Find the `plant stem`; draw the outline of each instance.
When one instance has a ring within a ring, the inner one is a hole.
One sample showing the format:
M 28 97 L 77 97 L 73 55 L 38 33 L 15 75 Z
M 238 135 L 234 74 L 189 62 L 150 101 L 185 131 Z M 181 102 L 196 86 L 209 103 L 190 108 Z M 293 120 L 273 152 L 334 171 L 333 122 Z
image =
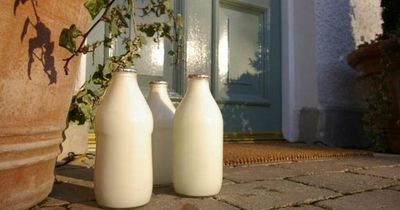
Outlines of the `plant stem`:
M 76 56 L 79 55 L 80 52 L 88 36 L 95 27 L 102 21 L 103 17 L 105 17 L 108 11 L 111 7 L 115 0 L 111 0 L 106 6 L 103 13 L 99 19 L 95 22 L 87 32 L 82 35 L 82 38 L 81 43 L 80 43 L 78 48 L 75 53 L 71 54 L 72 55 L 67 58 L 62 60 L 65 61 L 64 69 L 65 75 L 68 75 L 69 70 L 68 66 L 70 61 Z

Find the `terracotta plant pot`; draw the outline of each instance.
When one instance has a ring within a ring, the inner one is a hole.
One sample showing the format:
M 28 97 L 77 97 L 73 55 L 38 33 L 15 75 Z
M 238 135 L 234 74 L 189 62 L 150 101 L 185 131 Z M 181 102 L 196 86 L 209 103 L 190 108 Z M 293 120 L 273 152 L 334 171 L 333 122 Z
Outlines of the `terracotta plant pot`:
M 387 50 L 396 52 L 400 52 L 400 45 L 396 44 L 393 40 L 383 40 L 355 50 L 347 56 L 348 64 L 356 70 L 358 74 L 357 77 L 364 77 L 378 72 L 381 58 L 382 58 L 382 52 L 381 48 L 385 48 Z M 400 55 L 394 56 L 392 53 L 393 57 L 391 58 L 392 62 L 389 68 L 392 70 L 400 71 Z
M 59 1 L 55 0 L 3 0 L 1 5 L 0 22 L 0 141 L 0 209 L 26 209 L 45 199 L 52 189 L 54 178 L 53 172 L 56 158 L 60 151 L 60 144 L 63 140 L 62 132 L 66 126 L 66 118 L 72 94 L 79 58 L 75 58 L 70 64 L 69 76 L 64 74 L 62 59 L 70 55 L 67 51 L 58 46 L 58 38 L 63 27 L 67 27 L 75 22 L 79 28 L 87 27 L 88 17 L 82 0 Z
M 347 58 L 348 64 L 356 70 L 360 79 L 366 79 L 370 76 L 377 74 L 381 68 L 380 63 L 382 56 L 382 48 L 388 53 L 391 62 L 389 66 L 390 72 L 386 79 L 389 89 L 389 99 L 393 109 L 392 117 L 387 125 L 383 125 L 389 141 L 390 152 L 396 153 L 400 153 L 400 45 L 396 44 L 394 40 L 383 40 L 383 41 L 372 44 L 358 49 L 349 54 Z

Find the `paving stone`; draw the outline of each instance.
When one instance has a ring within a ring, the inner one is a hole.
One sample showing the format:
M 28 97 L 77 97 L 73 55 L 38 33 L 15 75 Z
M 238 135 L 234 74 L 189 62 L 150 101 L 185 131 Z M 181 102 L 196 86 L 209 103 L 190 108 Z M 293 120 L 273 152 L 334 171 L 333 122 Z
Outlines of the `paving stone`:
M 55 183 L 53 187 L 53 189 L 49 196 L 49 197 L 65 201 L 71 203 L 75 203 L 95 200 L 93 188 L 77 185 L 69 183 L 64 183 L 60 182 L 62 183 Z
M 325 209 L 316 206 L 308 205 L 301 205 L 303 206 L 293 207 L 279 208 L 279 210 L 323 210 Z
M 53 207 L 44 207 L 32 208 L 29 210 L 66 210 L 66 208 L 61 206 L 55 206 Z
M 366 168 L 382 166 L 396 165 L 400 165 L 400 156 L 380 156 L 376 157 L 372 156 L 371 157 L 367 156 L 361 156 L 363 157 L 359 157 L 345 158 L 343 159 L 342 164 L 346 164 L 344 165 L 349 166 L 360 168 Z
M 398 186 L 394 186 L 388 189 L 393 190 L 400 191 L 400 185 L 396 185 Z
M 94 153 L 87 153 L 87 156 L 83 157 L 77 157 L 76 159 L 69 163 L 69 165 L 81 166 L 83 167 L 92 168 L 94 167 L 95 159 Z
M 93 168 L 88 168 L 80 166 L 71 165 L 66 165 L 56 169 L 55 171 L 56 175 L 60 175 L 61 176 L 84 180 L 91 181 L 93 180 L 93 175 L 94 171 Z
M 170 194 L 160 194 L 152 196 L 152 197 L 150 202 L 146 205 L 136 209 L 141 210 L 156 210 L 160 209 L 167 210 L 173 210 L 177 209 L 186 210 L 215 210 L 238 210 L 238 208 L 217 200 L 210 198 L 191 198 L 179 197 L 178 195 Z
M 236 183 L 230 180 L 224 179 L 223 178 L 223 182 L 222 185 L 233 184 L 234 184 Z
M 67 177 L 56 175 L 56 182 L 54 182 L 58 184 L 63 183 L 65 183 L 79 186 L 83 187 L 92 188 L 94 187 L 94 183 L 92 181 L 88 181 L 80 179 L 73 178 L 69 177 Z
M 390 178 L 400 180 L 400 166 L 393 167 L 387 166 L 389 167 L 384 167 L 374 168 L 359 170 L 355 171 L 358 173 L 364 174 L 377 176 L 382 177 Z
M 222 202 L 216 200 L 211 198 L 188 198 L 182 197 L 177 195 L 168 188 L 166 193 L 162 194 L 153 195 L 149 203 L 142 207 L 136 208 L 134 209 L 143 210 L 156 210 L 160 209 L 167 210 L 171 209 L 171 210 L 175 209 L 198 210 L 204 209 L 206 210 L 210 209 L 221 210 L 227 209 L 228 210 L 239 210 L 232 206 Z M 71 210 L 98 210 L 103 209 L 97 205 L 95 201 L 85 202 L 72 204 L 67 207 Z
M 353 195 L 345 196 L 340 198 L 329 200 L 319 202 L 318 205 L 331 209 L 346 210 L 350 209 L 353 210 L 378 209 L 391 210 L 400 210 L 400 192 L 388 190 L 378 190 L 376 191 L 371 191 Z
M 98 207 L 95 201 L 90 201 L 92 202 L 85 202 L 72 204 L 68 206 L 68 209 L 71 210 L 100 210 L 103 208 Z
M 247 167 L 225 168 L 224 171 L 224 178 L 237 182 L 241 183 L 255 181 L 259 181 L 271 179 L 281 179 L 287 177 L 291 177 L 300 175 L 300 173 L 290 169 L 282 168 L 274 166 L 249 166 Z
M 319 160 L 305 161 L 289 163 L 282 164 L 276 165 L 279 167 L 294 170 L 300 175 L 318 174 L 330 172 L 336 172 L 349 170 L 358 168 L 358 166 L 346 164 L 346 159 L 336 159 L 334 160 Z
M 334 173 L 330 173 L 329 175 L 325 174 L 318 174 L 299 177 L 292 178 L 288 179 L 314 186 L 321 187 L 334 190 L 345 194 L 380 188 L 385 187 L 392 185 L 396 183 L 394 180 L 384 179 L 382 178 L 369 176 L 350 173 L 338 172 Z
M 225 185 L 219 195 L 216 196 L 217 199 L 222 200 L 239 207 L 246 209 L 264 209 L 289 206 L 297 204 L 310 203 L 310 202 L 337 195 L 337 193 L 327 190 L 296 183 L 284 180 L 266 180 L 268 181 L 254 182 L 242 184 Z
M 47 197 L 45 200 L 38 205 L 39 206 L 43 208 L 44 207 L 54 207 L 61 206 L 69 204 L 69 202 L 67 201 L 54 198 L 50 197 Z

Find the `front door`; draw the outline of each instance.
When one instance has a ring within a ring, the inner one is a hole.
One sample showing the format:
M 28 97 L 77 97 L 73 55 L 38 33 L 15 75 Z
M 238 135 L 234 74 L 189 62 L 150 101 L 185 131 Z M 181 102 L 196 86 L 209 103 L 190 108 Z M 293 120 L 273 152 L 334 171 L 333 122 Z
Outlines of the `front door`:
M 179 65 L 172 65 L 167 53 L 170 47 L 168 42 L 152 43 L 142 51 L 142 60 L 138 62 L 136 67 L 139 74 L 139 83 L 144 94 L 147 94 L 148 81 L 154 79 L 163 79 L 169 82 L 171 98 L 178 104 L 184 93 L 186 79 L 184 74 L 197 73 L 205 73 L 211 75 L 211 90 L 222 111 L 224 120 L 225 138 L 229 140 L 281 138 L 281 97 L 280 40 L 279 13 L 280 9 L 279 0 L 174 0 L 175 9 L 183 14 L 185 21 L 185 34 L 184 55 Z M 146 0 L 138 0 L 143 4 Z
M 186 68 L 188 72 L 201 72 L 211 74 L 211 88 L 214 96 L 220 106 L 224 118 L 225 138 L 229 140 L 282 138 L 281 131 L 281 87 L 280 54 L 280 8 L 279 1 L 273 0 L 187 0 L 182 1 L 185 15 L 187 40 L 186 45 Z
M 216 65 L 215 96 L 220 105 L 225 121 L 225 129 L 227 133 L 232 132 L 244 134 L 237 137 L 239 139 L 244 136 L 252 138 L 280 138 L 281 128 L 281 89 L 279 39 L 279 16 L 275 10 L 279 10 L 274 1 L 269 1 L 265 0 L 259 1 L 238 1 L 220 0 L 216 5 L 216 23 L 218 31 L 217 42 L 217 48 L 218 54 L 215 56 L 218 61 Z M 232 134 L 230 138 L 236 138 Z

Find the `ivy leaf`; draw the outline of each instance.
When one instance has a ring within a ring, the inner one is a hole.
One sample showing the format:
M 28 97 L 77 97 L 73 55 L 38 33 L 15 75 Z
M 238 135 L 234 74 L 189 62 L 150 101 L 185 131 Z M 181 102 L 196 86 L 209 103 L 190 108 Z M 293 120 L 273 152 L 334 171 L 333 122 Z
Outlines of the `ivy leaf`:
M 112 42 L 113 40 L 111 38 L 105 37 L 104 41 L 103 45 L 104 43 L 104 47 L 106 47 L 111 48 L 112 46 Z
M 89 11 L 90 14 L 92 19 L 94 19 L 99 13 L 106 5 L 108 2 L 108 0 L 89 0 L 84 3 L 85 8 Z
M 172 50 L 169 50 L 168 53 L 168 55 L 173 56 L 177 55 L 176 54 L 176 52 Z
M 111 72 L 113 72 L 118 66 L 118 64 L 114 61 L 111 59 L 113 58 L 109 58 L 105 61 L 105 65 L 103 69 L 103 75 L 105 76 L 109 74 L 111 74 Z
M 146 34 L 147 37 L 153 37 L 156 32 L 157 29 L 155 25 L 144 24 L 142 25 L 138 25 L 138 30 Z
M 135 15 L 133 13 L 135 5 L 134 1 L 133 0 L 129 0 L 127 2 L 128 4 L 127 8 L 128 14 L 132 16 L 133 15 Z
M 76 53 L 76 38 L 81 35 L 82 35 L 82 33 L 81 31 L 77 29 L 76 25 L 72 24 L 69 29 L 65 28 L 62 31 L 59 40 L 59 46 L 63 47 L 72 53 Z
M 119 33 L 119 28 L 116 22 L 117 21 L 111 21 L 109 25 L 109 29 L 110 35 L 111 37 L 115 37 L 119 36 L 120 32 Z
M 184 25 L 182 15 L 178 13 L 176 17 L 176 24 L 178 28 L 183 28 L 183 23 Z

